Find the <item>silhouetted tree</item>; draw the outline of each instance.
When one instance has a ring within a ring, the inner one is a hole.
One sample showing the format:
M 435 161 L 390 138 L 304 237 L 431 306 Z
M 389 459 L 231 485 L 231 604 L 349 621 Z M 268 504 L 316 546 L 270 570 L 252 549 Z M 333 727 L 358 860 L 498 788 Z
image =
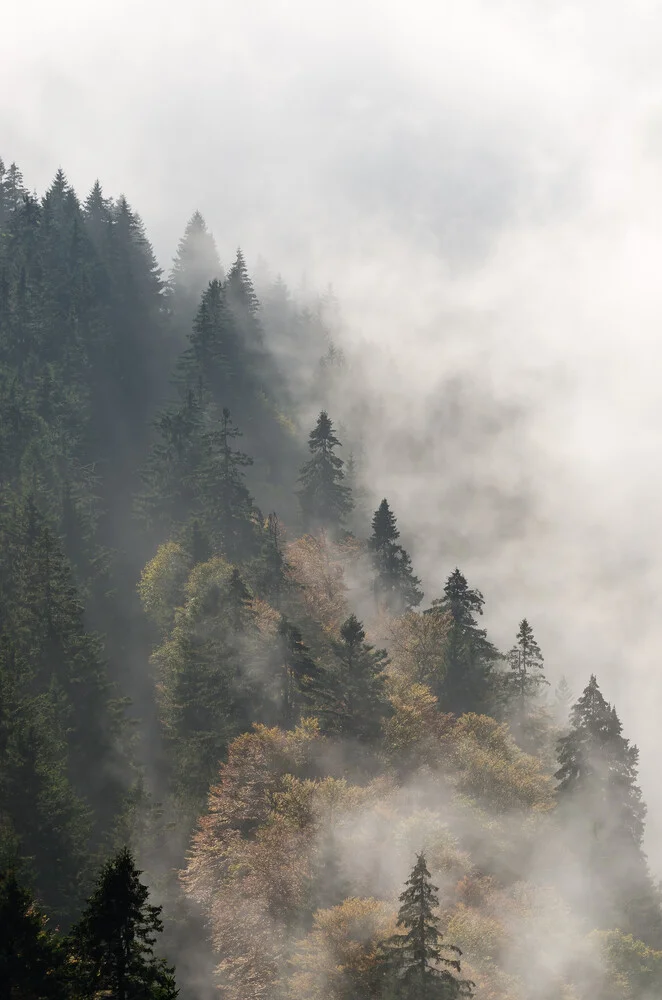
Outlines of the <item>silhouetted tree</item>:
M 154 955 L 154 946 L 158 934 L 162 932 L 161 907 L 148 904 L 149 890 L 140 880 L 141 872 L 137 869 L 131 852 L 125 848 L 103 867 L 96 887 L 72 936 L 76 953 L 80 961 L 80 982 L 86 997 L 108 990 L 115 1000 L 133 1000 L 138 997 L 147 1000 L 173 1000 L 177 995 L 173 970 Z
M 305 530 L 314 531 L 322 527 L 337 529 L 343 525 L 345 519 L 352 509 L 353 503 L 348 487 L 344 483 L 343 461 L 335 454 L 335 450 L 341 443 L 335 435 L 332 423 L 326 412 L 321 411 L 316 426 L 309 436 L 309 448 L 312 454 L 311 459 L 302 467 L 299 479 L 301 485 L 298 493 Z
M 436 886 L 432 885 L 424 854 L 419 854 L 404 891 L 400 896 L 401 905 L 398 914 L 397 924 L 404 929 L 403 933 L 395 935 L 386 942 L 382 953 L 387 980 L 387 994 L 412 1000 L 451 1000 L 455 998 L 473 996 L 474 982 L 459 979 L 461 950 L 456 946 L 443 943 L 443 937 L 439 929 L 439 917 L 434 913 L 439 903 Z M 449 957 L 443 952 L 449 953 L 454 957 Z
M 395 517 L 389 507 L 387 500 L 383 499 L 372 520 L 372 534 L 368 544 L 373 556 L 373 564 L 376 574 L 374 587 L 378 602 L 383 602 L 389 610 L 397 614 L 410 610 L 419 605 L 423 597 L 423 593 L 420 588 L 420 580 L 414 575 L 409 555 L 403 547 L 396 542 L 399 536 Z
M 442 669 L 432 685 L 439 699 L 443 710 L 457 714 L 486 711 L 489 707 L 493 689 L 491 676 L 493 664 L 500 658 L 496 649 L 488 639 L 486 631 L 478 627 L 475 615 L 482 615 L 484 599 L 480 591 L 469 588 L 465 578 L 457 568 L 449 577 L 444 588 L 444 597 L 434 601 L 425 614 L 450 613 L 451 623 L 444 653 Z

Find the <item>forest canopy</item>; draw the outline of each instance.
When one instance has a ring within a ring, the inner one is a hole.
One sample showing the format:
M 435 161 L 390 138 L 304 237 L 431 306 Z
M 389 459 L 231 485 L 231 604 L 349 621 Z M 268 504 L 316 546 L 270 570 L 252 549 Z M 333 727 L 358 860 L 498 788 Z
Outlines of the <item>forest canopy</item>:
M 649 1000 L 662 993 L 662 907 L 643 847 L 646 811 L 638 783 L 638 754 L 595 676 L 563 678 L 563 663 L 549 673 L 528 609 L 512 625 L 511 646 L 500 650 L 483 623 L 487 594 L 456 565 L 448 565 L 440 592 L 427 592 L 407 530 L 416 512 L 395 508 L 369 475 L 360 417 L 343 404 L 357 380 L 351 351 L 342 350 L 337 305 L 327 296 L 294 294 L 280 278 L 255 283 L 242 250 L 223 263 L 201 213 L 192 214 L 166 273 L 159 267 L 140 216 L 124 197 L 109 197 L 98 182 L 82 197 L 60 169 L 42 197 L 30 193 L 17 166 L 0 163 L 0 927 L 0 993 L 3 997 L 306 1000 L 476 997 L 492 1000 Z

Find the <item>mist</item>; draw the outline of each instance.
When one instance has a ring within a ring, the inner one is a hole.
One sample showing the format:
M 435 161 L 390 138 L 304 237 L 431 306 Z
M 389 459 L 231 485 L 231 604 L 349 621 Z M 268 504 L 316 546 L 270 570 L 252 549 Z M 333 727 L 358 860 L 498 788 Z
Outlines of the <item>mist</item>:
M 350 362 L 334 417 L 363 450 L 363 477 L 376 501 L 388 497 L 430 602 L 456 565 L 486 598 L 486 624 L 496 643 L 507 650 L 524 615 L 534 624 L 552 684 L 565 674 L 576 698 L 593 672 L 641 752 L 640 779 L 649 813 L 645 844 L 653 873 L 662 876 L 662 790 L 657 779 L 662 674 L 657 663 L 662 642 L 662 396 L 659 389 L 662 231 L 662 10 L 652 2 L 555 4 L 527 2 L 402 3 L 256 2 L 245 6 L 192 1 L 180 10 L 151 2 L 84 5 L 27 0 L 2 14 L 0 36 L 0 152 L 21 166 L 28 185 L 42 191 L 60 165 L 81 194 L 100 176 L 107 193 L 123 192 L 140 214 L 166 272 L 187 219 L 197 208 L 214 234 L 224 268 L 240 244 L 252 269 L 262 258 L 301 295 L 333 285 L 343 319 L 337 338 Z

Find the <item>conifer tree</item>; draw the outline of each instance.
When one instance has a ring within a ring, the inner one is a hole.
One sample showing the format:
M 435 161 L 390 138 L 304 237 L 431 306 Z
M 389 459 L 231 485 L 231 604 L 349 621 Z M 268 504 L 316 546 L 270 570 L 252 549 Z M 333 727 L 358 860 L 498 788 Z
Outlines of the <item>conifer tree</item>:
M 232 446 L 233 441 L 240 436 L 239 429 L 232 423 L 229 409 L 223 409 L 218 428 L 209 432 L 210 443 L 210 458 L 200 473 L 200 487 L 202 495 L 202 507 L 211 536 L 217 540 L 226 556 L 232 561 L 248 557 L 255 552 L 256 542 L 255 510 L 252 498 L 245 482 L 244 469 L 252 465 L 252 458 Z
M 158 934 L 162 932 L 161 907 L 148 904 L 149 890 L 140 880 L 141 871 L 137 869 L 131 852 L 126 847 L 103 867 L 95 889 L 72 936 L 80 967 L 80 983 L 84 997 L 107 991 L 117 1000 L 175 1000 L 178 992 L 175 985 L 174 971 L 154 955 L 154 946 Z
M 299 476 L 300 488 L 298 493 L 305 530 L 313 532 L 321 528 L 340 529 L 354 506 L 348 487 L 344 483 L 343 461 L 335 453 L 335 449 L 342 444 L 335 435 L 332 422 L 325 411 L 321 411 L 314 430 L 309 434 L 309 447 L 312 457 L 302 468 Z
M 573 841 L 580 854 L 585 875 L 590 883 L 589 898 L 595 909 L 594 916 L 606 926 L 620 926 L 641 939 L 659 947 L 662 940 L 662 914 L 657 891 L 653 888 L 642 846 L 646 808 L 637 785 L 638 751 L 622 734 L 622 727 L 615 710 L 604 698 L 593 674 L 582 695 L 572 709 L 570 732 L 558 741 L 558 768 L 556 775 L 560 808 L 573 819 Z
M 572 701 L 573 695 L 566 677 L 564 674 L 556 687 L 554 699 L 554 710 L 557 721 L 563 726 L 567 726 L 569 719 L 570 708 Z
M 66 976 L 64 948 L 46 926 L 46 918 L 39 910 L 29 891 L 20 885 L 13 871 L 0 870 L 0 1000 L 69 1000 L 70 994 Z
M 333 644 L 336 659 L 335 690 L 336 705 L 334 712 L 336 728 L 344 734 L 366 743 L 374 742 L 380 735 L 383 722 L 392 712 L 385 688 L 385 669 L 388 657 L 384 650 L 377 650 L 365 641 L 366 636 L 361 623 L 354 614 L 343 623 L 340 632 L 340 641 Z
M 395 935 L 386 942 L 383 949 L 383 958 L 387 981 L 387 993 L 406 1000 L 454 1000 L 459 997 L 473 997 L 474 982 L 459 979 L 461 950 L 456 946 L 443 943 L 443 937 L 439 929 L 439 917 L 434 913 L 439 904 L 436 886 L 432 885 L 424 854 L 420 853 L 400 898 L 401 905 L 398 914 L 397 924 L 404 929 L 403 933 Z
M 279 624 L 277 641 L 273 653 L 273 660 L 275 668 L 272 693 L 277 711 L 276 723 L 286 729 L 291 729 L 299 722 L 305 710 L 314 715 L 317 710 L 323 714 L 333 697 L 331 680 L 326 671 L 316 663 L 303 639 L 300 629 L 282 615 Z
M 187 224 L 183 235 L 179 242 L 168 284 L 168 302 L 178 329 L 187 333 L 194 316 L 201 295 L 211 282 L 222 280 L 223 276 L 215 240 L 200 212 L 195 211 Z
M 524 734 L 528 716 L 543 686 L 548 684 L 544 674 L 544 662 L 542 654 L 531 627 L 525 618 L 520 623 L 514 647 L 509 651 L 507 658 L 509 667 L 505 677 L 507 699 L 513 702 L 513 716 L 512 721 L 516 734 L 520 739 Z
M 263 530 L 261 549 L 257 561 L 256 575 L 258 592 L 276 609 L 280 609 L 282 596 L 288 585 L 286 573 L 288 568 L 283 550 L 282 536 L 283 532 L 281 524 L 277 514 L 273 512 L 269 514 Z
M 372 535 L 369 541 L 369 547 L 373 554 L 373 565 L 376 572 L 375 593 L 378 602 L 383 602 L 391 612 L 398 614 L 411 610 L 421 602 L 423 594 L 419 587 L 420 581 L 414 575 L 409 555 L 403 547 L 396 542 L 400 534 L 396 524 L 396 519 L 389 507 L 387 500 L 383 499 L 372 520 Z
M 433 601 L 426 614 L 450 613 L 451 624 L 443 660 L 443 670 L 432 683 L 443 710 L 457 714 L 485 711 L 489 706 L 492 695 L 492 666 L 499 658 L 499 653 L 487 637 L 486 630 L 479 628 L 475 616 L 483 613 L 484 598 L 480 591 L 469 588 L 465 576 L 457 569 L 449 576 L 444 589 L 444 597 Z

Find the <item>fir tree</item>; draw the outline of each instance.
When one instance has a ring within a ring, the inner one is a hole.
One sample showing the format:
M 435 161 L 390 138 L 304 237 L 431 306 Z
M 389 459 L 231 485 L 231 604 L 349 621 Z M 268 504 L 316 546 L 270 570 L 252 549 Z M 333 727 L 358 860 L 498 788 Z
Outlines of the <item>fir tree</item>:
M 450 628 L 443 659 L 443 670 L 432 683 L 443 710 L 457 714 L 486 711 L 492 696 L 492 666 L 499 658 L 499 654 L 487 637 L 486 631 L 478 627 L 475 616 L 483 613 L 484 598 L 480 591 L 469 588 L 465 578 L 457 568 L 449 577 L 444 588 L 444 597 L 434 601 L 425 614 L 450 613 Z
M 162 932 L 161 907 L 148 904 L 149 890 L 140 880 L 141 872 L 137 869 L 131 852 L 125 848 L 105 865 L 80 921 L 75 928 L 72 937 L 81 968 L 79 981 L 87 997 L 107 990 L 117 1000 L 133 1000 L 138 997 L 147 1000 L 174 1000 L 177 995 L 173 972 L 164 962 L 153 955 L 157 934 Z
M 505 679 L 507 697 L 515 703 L 512 722 L 518 739 L 524 734 L 528 717 L 543 686 L 549 684 L 544 675 L 544 662 L 542 654 L 531 627 L 525 618 L 520 623 L 514 647 L 509 651 L 507 658 L 509 666 Z
M 439 919 L 434 912 L 439 903 L 436 886 L 432 885 L 425 858 L 421 852 L 406 884 L 407 888 L 401 893 L 397 924 L 405 930 L 388 940 L 383 948 L 383 958 L 389 992 L 394 996 L 414 1000 L 451 1000 L 458 997 L 472 997 L 474 984 L 470 981 L 459 979 L 461 950 L 455 945 L 444 944 L 439 927 Z M 446 957 L 448 952 L 454 957 Z
M 335 454 L 335 450 L 341 443 L 335 435 L 332 422 L 325 411 L 321 411 L 316 426 L 309 436 L 309 449 L 312 454 L 311 459 L 302 467 L 299 478 L 301 485 L 298 493 L 305 530 L 314 531 L 323 528 L 340 529 L 353 507 L 353 502 L 348 488 L 344 483 L 343 461 Z
M 187 332 L 202 294 L 211 282 L 222 280 L 223 276 L 215 240 L 200 212 L 196 211 L 188 221 L 183 235 L 179 242 L 168 284 L 168 302 L 178 329 Z
M 375 593 L 378 602 L 383 602 L 391 612 L 398 614 L 411 610 L 421 602 L 423 594 L 419 587 L 420 581 L 414 575 L 409 555 L 403 547 L 396 542 L 399 536 L 395 517 L 389 507 L 387 500 L 383 499 L 372 520 L 372 535 L 369 541 L 369 547 L 373 554 L 373 565 L 376 572 Z
M 255 510 L 252 498 L 245 482 L 244 469 L 252 465 L 252 458 L 232 447 L 233 441 L 240 436 L 239 430 L 234 426 L 228 409 L 223 409 L 219 428 L 209 432 L 210 448 L 208 461 L 200 473 L 201 505 L 211 537 L 216 539 L 225 555 L 232 561 L 244 558 L 254 553 L 256 542 Z
M 341 733 L 366 743 L 374 742 L 380 735 L 384 721 L 392 712 L 385 688 L 385 669 L 388 657 L 384 650 L 377 650 L 365 641 L 366 636 L 361 623 L 354 614 L 343 623 L 340 632 L 340 641 L 333 644 L 337 664 L 335 673 L 336 689 L 335 726 Z
M 554 701 L 554 713 L 558 723 L 564 727 L 568 725 L 570 709 L 572 701 L 573 695 L 566 677 L 562 676 L 555 690 Z
M 304 641 L 300 630 L 283 615 L 279 623 L 278 638 L 273 654 L 274 670 L 273 698 L 277 711 L 277 717 L 274 721 L 283 728 L 291 730 L 300 720 L 305 710 L 314 715 L 316 711 L 324 712 L 333 697 L 330 679 L 324 669 L 316 663 Z
M 571 711 L 571 731 L 558 741 L 558 793 L 561 810 L 572 815 L 575 847 L 580 853 L 583 868 L 591 888 L 589 898 L 594 908 L 594 915 L 605 926 L 620 926 L 641 939 L 659 947 L 662 940 L 662 916 L 658 895 L 652 884 L 642 846 L 646 808 L 637 785 L 638 751 L 622 734 L 622 727 L 615 710 L 604 698 L 594 675 Z
M 30 893 L 19 884 L 14 873 L 8 870 L 0 872 L 0 991 L 0 1000 L 67 1000 L 70 996 L 66 975 L 64 950 L 55 937 L 47 929 L 45 916 L 40 912 Z

